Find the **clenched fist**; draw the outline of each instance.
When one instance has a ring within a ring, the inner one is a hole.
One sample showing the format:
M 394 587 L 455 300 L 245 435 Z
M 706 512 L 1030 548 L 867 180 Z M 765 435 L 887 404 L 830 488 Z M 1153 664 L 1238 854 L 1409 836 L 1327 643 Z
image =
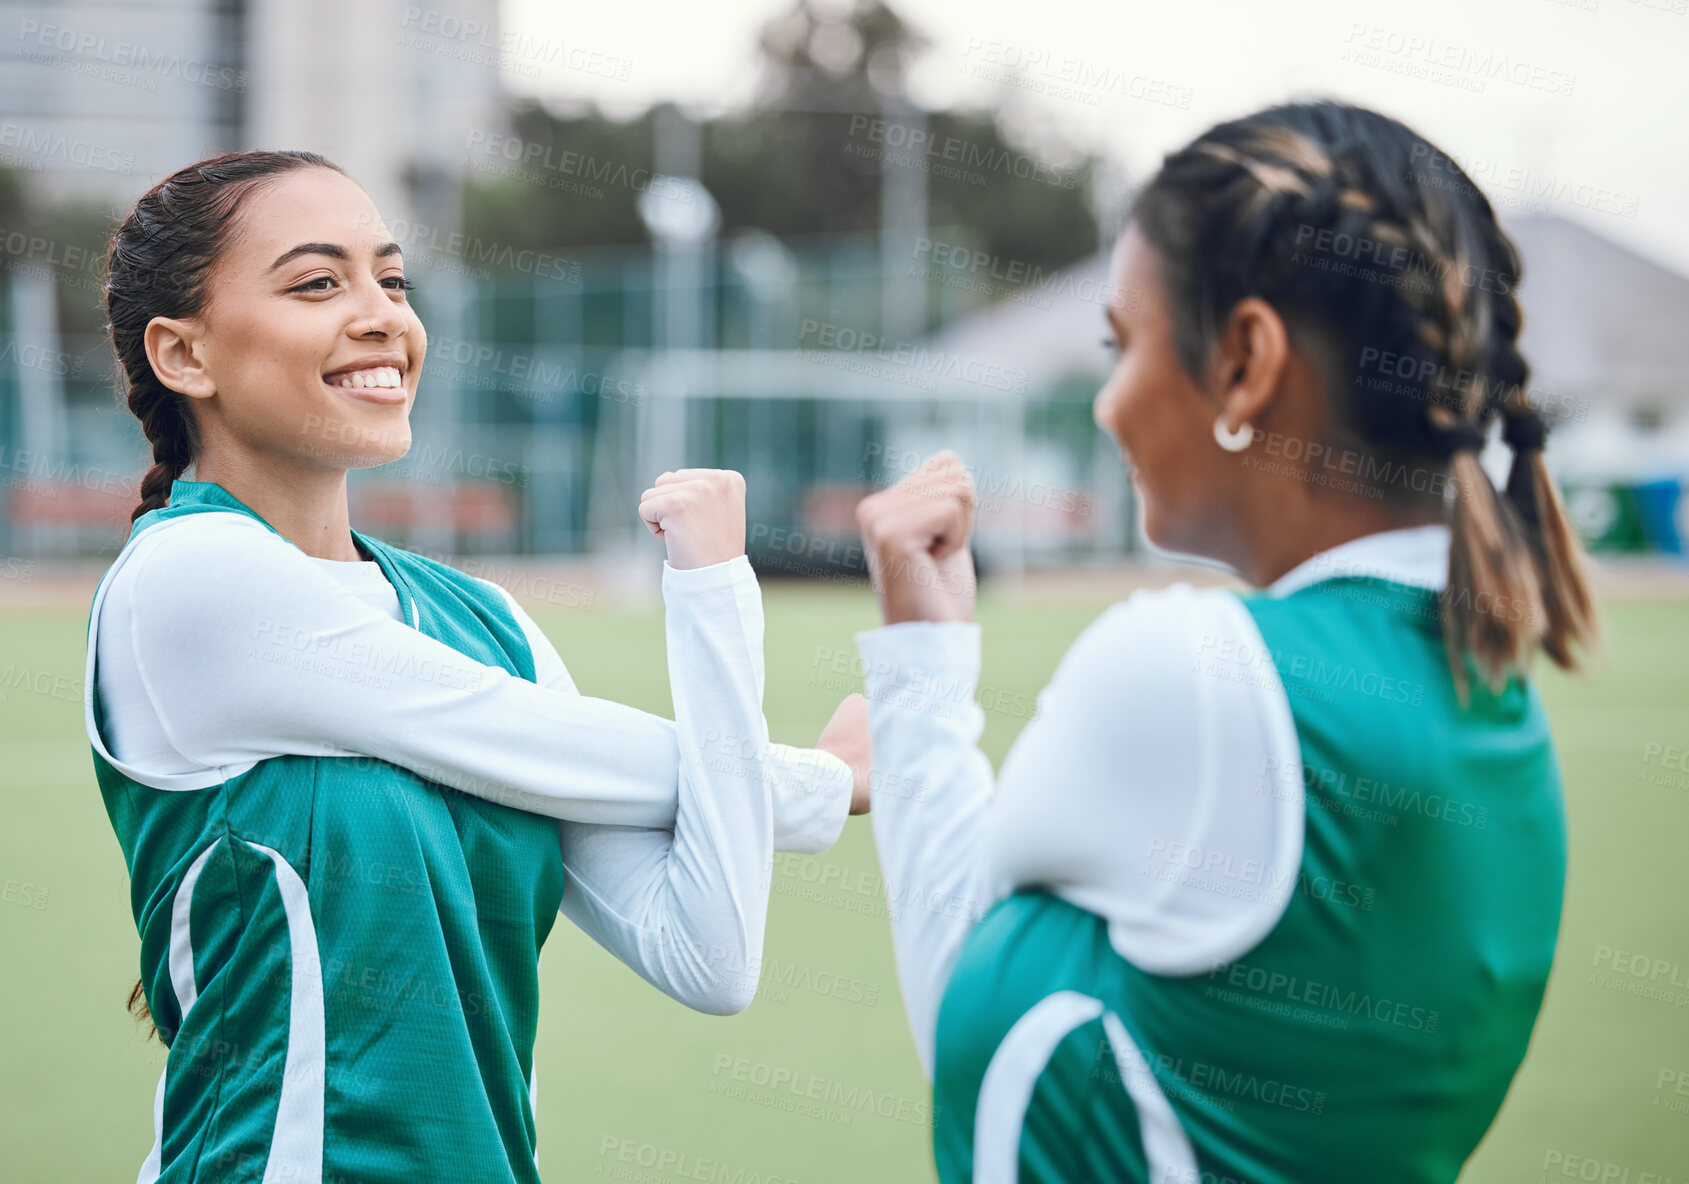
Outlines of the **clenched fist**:
M 677 569 L 697 568 L 724 562 L 746 553 L 745 482 L 741 474 L 733 470 L 690 468 L 662 473 L 640 499 L 639 514 L 646 527 L 665 542 L 669 565 Z
M 915 620 L 938 621 L 971 621 L 976 589 L 974 566 L 968 546 L 976 503 L 974 485 L 956 453 L 944 449 L 894 486 L 864 498 L 857 506 L 856 517 L 864 542 L 868 567 L 886 625 Z

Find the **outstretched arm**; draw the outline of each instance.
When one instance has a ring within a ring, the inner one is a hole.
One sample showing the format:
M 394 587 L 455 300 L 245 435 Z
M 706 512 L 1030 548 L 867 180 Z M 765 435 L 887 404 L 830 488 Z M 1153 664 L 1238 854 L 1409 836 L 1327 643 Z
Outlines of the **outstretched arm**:
M 286 540 L 243 514 L 204 513 L 168 522 L 144 533 L 101 590 L 98 653 L 133 669 L 170 751 L 135 753 L 123 748 L 121 720 L 107 719 L 115 765 L 146 784 L 228 776 L 275 755 L 374 756 L 471 795 L 559 819 L 672 829 L 677 813 L 680 753 L 674 721 L 559 685 L 542 685 L 480 663 L 355 598 Z M 772 788 L 802 808 L 781 811 L 780 844 L 795 850 L 822 850 L 835 839 L 846 813 L 849 780 L 841 761 L 798 760 L 776 747 Z M 664 594 L 680 607 L 696 589 L 676 584 Z M 707 634 L 693 631 L 679 644 L 698 645 Z M 740 633 L 744 622 L 731 620 L 714 627 Z

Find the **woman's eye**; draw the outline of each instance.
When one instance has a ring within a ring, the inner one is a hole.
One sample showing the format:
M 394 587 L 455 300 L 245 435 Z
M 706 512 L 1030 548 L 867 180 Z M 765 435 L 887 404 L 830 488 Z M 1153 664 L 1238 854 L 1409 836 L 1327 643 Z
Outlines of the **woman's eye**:
M 400 275 L 387 277 L 382 280 L 383 286 L 390 286 L 390 290 L 407 292 L 415 290 L 416 284 L 404 276 Z
M 290 291 L 297 292 L 319 292 L 331 290 L 327 285 L 333 284 L 334 280 L 332 276 L 319 276 L 295 287 Z

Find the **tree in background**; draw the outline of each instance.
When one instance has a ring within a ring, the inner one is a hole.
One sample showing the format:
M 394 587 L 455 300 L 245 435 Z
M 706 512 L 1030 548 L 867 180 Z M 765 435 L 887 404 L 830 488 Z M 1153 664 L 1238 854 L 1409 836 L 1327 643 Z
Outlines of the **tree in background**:
M 1100 238 L 1089 196 L 1096 159 L 1047 133 L 1038 144 L 1017 143 L 995 112 L 936 111 L 913 118 L 906 77 L 928 42 L 881 0 L 860 0 L 842 17 L 819 12 L 810 0 L 801 0 L 764 26 L 759 39 L 759 83 L 748 110 L 708 122 L 702 130 L 701 179 L 721 206 L 723 232 L 754 226 L 779 235 L 873 230 L 879 227 L 882 157 L 891 154 L 886 167 L 920 168 L 927 176 L 928 226 L 964 228 L 958 244 L 1047 272 L 1095 251 Z M 466 231 L 485 240 L 539 249 L 606 243 L 643 243 L 647 237 L 636 210 L 639 184 L 599 184 L 596 195 L 577 195 L 518 180 L 490 180 L 471 175 L 465 206 Z M 566 114 L 529 102 L 511 111 L 515 135 L 532 151 L 547 151 L 553 161 L 573 151 L 571 167 L 584 182 L 592 175 L 639 179 L 654 168 L 654 112 L 619 121 L 594 108 Z

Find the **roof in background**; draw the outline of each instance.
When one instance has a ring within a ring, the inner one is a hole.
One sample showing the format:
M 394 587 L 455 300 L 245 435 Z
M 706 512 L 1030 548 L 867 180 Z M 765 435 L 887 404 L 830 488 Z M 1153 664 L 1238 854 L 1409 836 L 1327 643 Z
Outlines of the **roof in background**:
M 1577 223 L 1557 215 L 1503 218 L 1503 225 L 1520 250 L 1523 268 L 1520 295 L 1525 314 L 1520 346 L 1532 366 L 1532 385 L 1557 396 L 1630 404 L 1689 404 L 1689 279 Z M 992 363 L 1028 376 L 1028 390 L 1039 390 L 1071 374 L 1103 375 L 1108 361 L 1099 343 L 1104 333 L 1104 310 L 1112 292 L 1106 287 L 1106 255 L 1098 254 L 1042 279 L 1042 284 L 957 320 L 931 337 L 932 348 Z

